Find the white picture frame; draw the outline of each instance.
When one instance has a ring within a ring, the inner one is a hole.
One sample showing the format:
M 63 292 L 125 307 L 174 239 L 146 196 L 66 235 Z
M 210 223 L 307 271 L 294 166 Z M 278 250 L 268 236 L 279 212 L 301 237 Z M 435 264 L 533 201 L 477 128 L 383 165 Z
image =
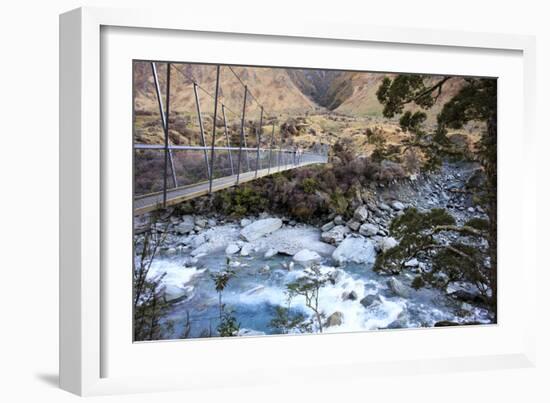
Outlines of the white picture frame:
M 252 338 L 200 341 L 147 343 L 137 350 L 128 344 L 127 350 L 113 343 L 106 328 L 115 322 L 126 323 L 119 310 L 112 311 L 104 281 L 111 278 L 104 271 L 113 253 L 105 244 L 105 228 L 110 225 L 121 229 L 113 214 L 105 215 L 110 208 L 109 159 L 109 147 L 122 147 L 101 136 L 110 130 L 102 104 L 105 94 L 116 89 L 106 88 L 102 78 L 106 43 L 102 33 L 114 27 L 125 36 L 129 30 L 140 29 L 147 35 L 154 32 L 161 41 L 178 40 L 178 34 L 193 33 L 193 37 L 215 34 L 215 38 L 252 38 L 254 42 L 286 43 L 290 41 L 301 46 L 319 42 L 334 48 L 348 46 L 394 47 L 448 53 L 447 58 L 459 57 L 462 51 L 481 55 L 513 55 L 504 85 L 520 97 L 505 108 L 522 107 L 516 117 L 503 117 L 521 133 L 520 148 L 522 167 L 519 178 L 523 191 L 510 194 L 499 183 L 499 194 L 509 195 L 513 200 L 499 204 L 499 226 L 506 228 L 506 203 L 520 203 L 518 222 L 510 228 L 521 233 L 523 241 L 509 261 L 499 266 L 499 271 L 516 264 L 523 279 L 536 277 L 533 244 L 527 242 L 527 234 L 535 232 L 535 211 L 527 208 L 535 183 L 534 137 L 535 67 L 535 39 L 529 36 L 390 28 L 309 22 L 289 28 L 275 22 L 217 18 L 181 20 L 177 14 L 147 10 L 122 10 L 98 8 L 82 8 L 60 15 L 60 383 L 62 388 L 80 395 L 128 393 L 278 382 L 295 382 L 296 377 L 320 380 L 330 377 L 351 377 L 387 374 L 526 367 L 534 365 L 534 319 L 525 312 L 535 312 L 535 284 L 519 281 L 524 296 L 521 307 L 525 316 L 513 313 L 494 326 L 467 328 L 410 330 L 315 336 Z M 315 359 L 309 348 L 332 348 L 340 343 L 351 346 L 374 342 L 382 353 L 384 344 L 397 345 L 406 338 L 419 343 L 440 343 L 444 340 L 465 341 L 462 348 L 426 352 L 420 346 L 418 353 L 405 356 L 398 348 L 392 355 L 353 354 L 347 359 Z M 132 362 L 130 354 L 142 354 L 150 359 L 186 352 L 191 359 L 185 364 L 169 365 L 163 373 L 138 375 L 121 366 L 115 371 L 107 370 L 106 361 L 123 349 L 127 355 L 119 355 L 118 360 Z M 215 354 L 226 354 L 233 359 L 232 367 L 209 372 L 208 367 L 197 365 L 202 353 L 208 362 Z M 514 175 L 499 143 L 499 177 Z M 246 58 L 234 52 L 222 60 L 232 57 L 244 64 L 261 57 L 263 65 L 273 60 L 258 54 Z M 295 357 L 277 361 L 283 348 L 303 352 L 306 363 Z M 499 296 L 499 312 L 507 312 L 509 296 L 504 290 Z M 506 234 L 499 230 L 499 253 L 507 257 Z M 393 71 L 413 71 L 416 66 L 409 64 L 407 68 Z M 495 346 L 485 354 L 481 348 L 490 344 Z M 475 338 L 481 340 L 477 349 L 471 343 Z M 188 369 L 190 361 L 195 366 L 193 374 Z M 109 42 L 109 46 L 117 46 L 116 39 Z

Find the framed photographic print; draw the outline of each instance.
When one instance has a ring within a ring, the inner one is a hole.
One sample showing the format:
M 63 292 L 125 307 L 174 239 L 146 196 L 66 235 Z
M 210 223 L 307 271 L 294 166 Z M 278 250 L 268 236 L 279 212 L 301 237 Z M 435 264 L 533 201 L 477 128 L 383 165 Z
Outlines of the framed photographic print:
M 534 304 L 533 287 L 525 278 L 536 269 L 525 238 L 534 226 L 534 216 L 525 209 L 534 167 L 529 159 L 534 83 L 533 38 L 518 36 L 390 29 L 308 23 L 288 33 L 275 24 L 202 21 L 183 24 L 169 15 L 133 10 L 80 9 L 61 15 L 61 231 L 60 360 L 62 388 L 82 395 L 253 384 L 274 378 L 289 382 L 297 372 L 312 380 L 336 375 L 430 371 L 530 366 L 533 358 L 533 330 L 528 308 Z M 519 287 L 524 294 L 520 301 L 512 295 Z

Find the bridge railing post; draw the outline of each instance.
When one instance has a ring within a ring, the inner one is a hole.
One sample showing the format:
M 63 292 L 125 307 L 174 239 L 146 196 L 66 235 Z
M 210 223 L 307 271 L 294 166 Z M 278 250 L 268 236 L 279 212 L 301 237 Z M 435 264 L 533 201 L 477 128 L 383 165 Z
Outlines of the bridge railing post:
M 240 175 L 240 170 L 242 154 L 242 150 L 243 142 L 245 143 L 246 148 L 244 128 L 245 124 L 245 117 L 247 97 L 247 93 L 248 91 L 247 86 L 245 86 L 243 106 L 242 114 L 241 119 L 240 140 L 239 145 L 239 156 L 238 161 L 237 174 L 236 185 L 240 184 L 239 183 Z
M 210 163 L 209 194 L 212 194 L 212 189 L 214 173 L 215 146 L 216 128 L 217 111 L 218 103 L 219 85 L 220 71 L 220 67 L 221 66 L 217 65 L 216 74 L 216 84 L 214 104 L 213 124 L 212 137 L 211 150 Z
M 193 82 L 193 86 L 196 104 L 198 118 L 202 144 L 204 155 L 205 164 L 207 173 L 207 179 L 210 180 L 211 175 L 209 162 L 208 157 L 206 141 L 204 132 L 204 128 L 202 118 L 199 95 L 198 94 L 198 87 L 196 82 Z
M 232 157 L 231 144 L 229 137 L 227 126 L 227 122 L 225 112 L 225 107 L 223 103 L 222 106 L 222 112 L 224 129 L 224 133 L 226 140 L 228 151 L 229 160 L 231 169 L 231 175 L 234 175 L 234 166 Z
M 273 123 L 272 126 L 272 132 L 270 140 L 269 155 L 268 172 L 268 176 L 271 170 L 272 158 L 272 152 L 274 136 L 275 128 L 275 123 Z
M 166 121 L 164 135 L 164 166 L 163 189 L 163 208 L 166 208 L 167 200 L 167 185 L 168 165 L 168 161 L 169 143 L 168 139 L 169 131 L 169 119 L 170 97 L 170 78 L 171 64 L 167 62 L 166 88 Z
M 165 113 L 163 105 L 161 92 L 160 89 L 160 85 L 158 77 L 158 74 L 155 62 L 151 62 L 151 66 L 155 88 L 156 93 L 158 102 L 159 109 L 163 131 L 166 131 L 168 118 Z M 169 161 L 171 165 L 172 178 L 174 187 L 178 187 L 177 179 L 174 164 L 172 152 L 169 148 L 168 153 Z
M 257 131 L 257 144 L 256 157 L 255 178 L 257 178 L 258 171 L 259 167 L 261 170 L 260 153 L 260 145 L 262 132 L 263 118 L 263 112 L 264 110 L 262 106 L 261 108 L 260 119 L 259 123 L 259 127 Z

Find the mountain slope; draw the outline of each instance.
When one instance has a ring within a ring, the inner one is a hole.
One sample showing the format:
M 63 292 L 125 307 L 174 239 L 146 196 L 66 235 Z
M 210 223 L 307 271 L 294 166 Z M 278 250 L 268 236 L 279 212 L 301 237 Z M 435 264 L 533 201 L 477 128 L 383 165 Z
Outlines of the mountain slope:
M 252 96 L 248 95 L 247 108 L 247 115 L 252 119 L 257 119 L 259 114 L 259 103 L 264 106 L 267 113 L 301 113 L 314 110 L 317 106 L 314 101 L 307 97 L 289 76 L 286 69 L 250 67 L 243 68 L 235 66 L 233 70 L 243 83 L 249 86 L 249 90 Z M 216 69 L 215 65 L 183 64 L 172 64 L 171 77 L 171 96 L 170 109 L 175 112 L 196 114 L 196 106 L 192 80 L 200 84 L 199 95 L 202 113 L 212 113 L 214 104 L 212 97 L 215 93 Z M 134 62 L 134 95 L 136 113 L 158 113 L 158 106 L 150 63 L 146 62 Z M 228 115 L 233 111 L 237 116 L 242 112 L 244 88 L 228 66 L 222 66 L 220 72 L 220 100 L 229 108 Z M 158 63 L 158 73 L 163 95 L 165 90 L 166 64 Z

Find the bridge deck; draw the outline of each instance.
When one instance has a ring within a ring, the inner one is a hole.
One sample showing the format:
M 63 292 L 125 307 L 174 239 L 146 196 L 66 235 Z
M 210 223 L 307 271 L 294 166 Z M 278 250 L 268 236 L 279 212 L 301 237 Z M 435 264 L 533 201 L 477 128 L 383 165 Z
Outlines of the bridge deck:
M 207 181 L 167 190 L 167 199 L 166 206 L 177 204 L 209 193 L 209 182 Z M 258 178 L 267 176 L 272 174 L 313 164 L 327 162 L 319 160 L 310 160 L 295 164 L 290 164 L 277 167 L 259 169 L 257 173 L 253 171 L 241 173 L 239 177 L 239 184 L 251 181 Z M 147 195 L 135 198 L 134 203 L 134 215 L 140 215 L 157 209 L 163 204 L 163 192 Z M 233 186 L 237 184 L 237 175 L 223 177 L 212 180 L 212 192 L 218 191 Z

